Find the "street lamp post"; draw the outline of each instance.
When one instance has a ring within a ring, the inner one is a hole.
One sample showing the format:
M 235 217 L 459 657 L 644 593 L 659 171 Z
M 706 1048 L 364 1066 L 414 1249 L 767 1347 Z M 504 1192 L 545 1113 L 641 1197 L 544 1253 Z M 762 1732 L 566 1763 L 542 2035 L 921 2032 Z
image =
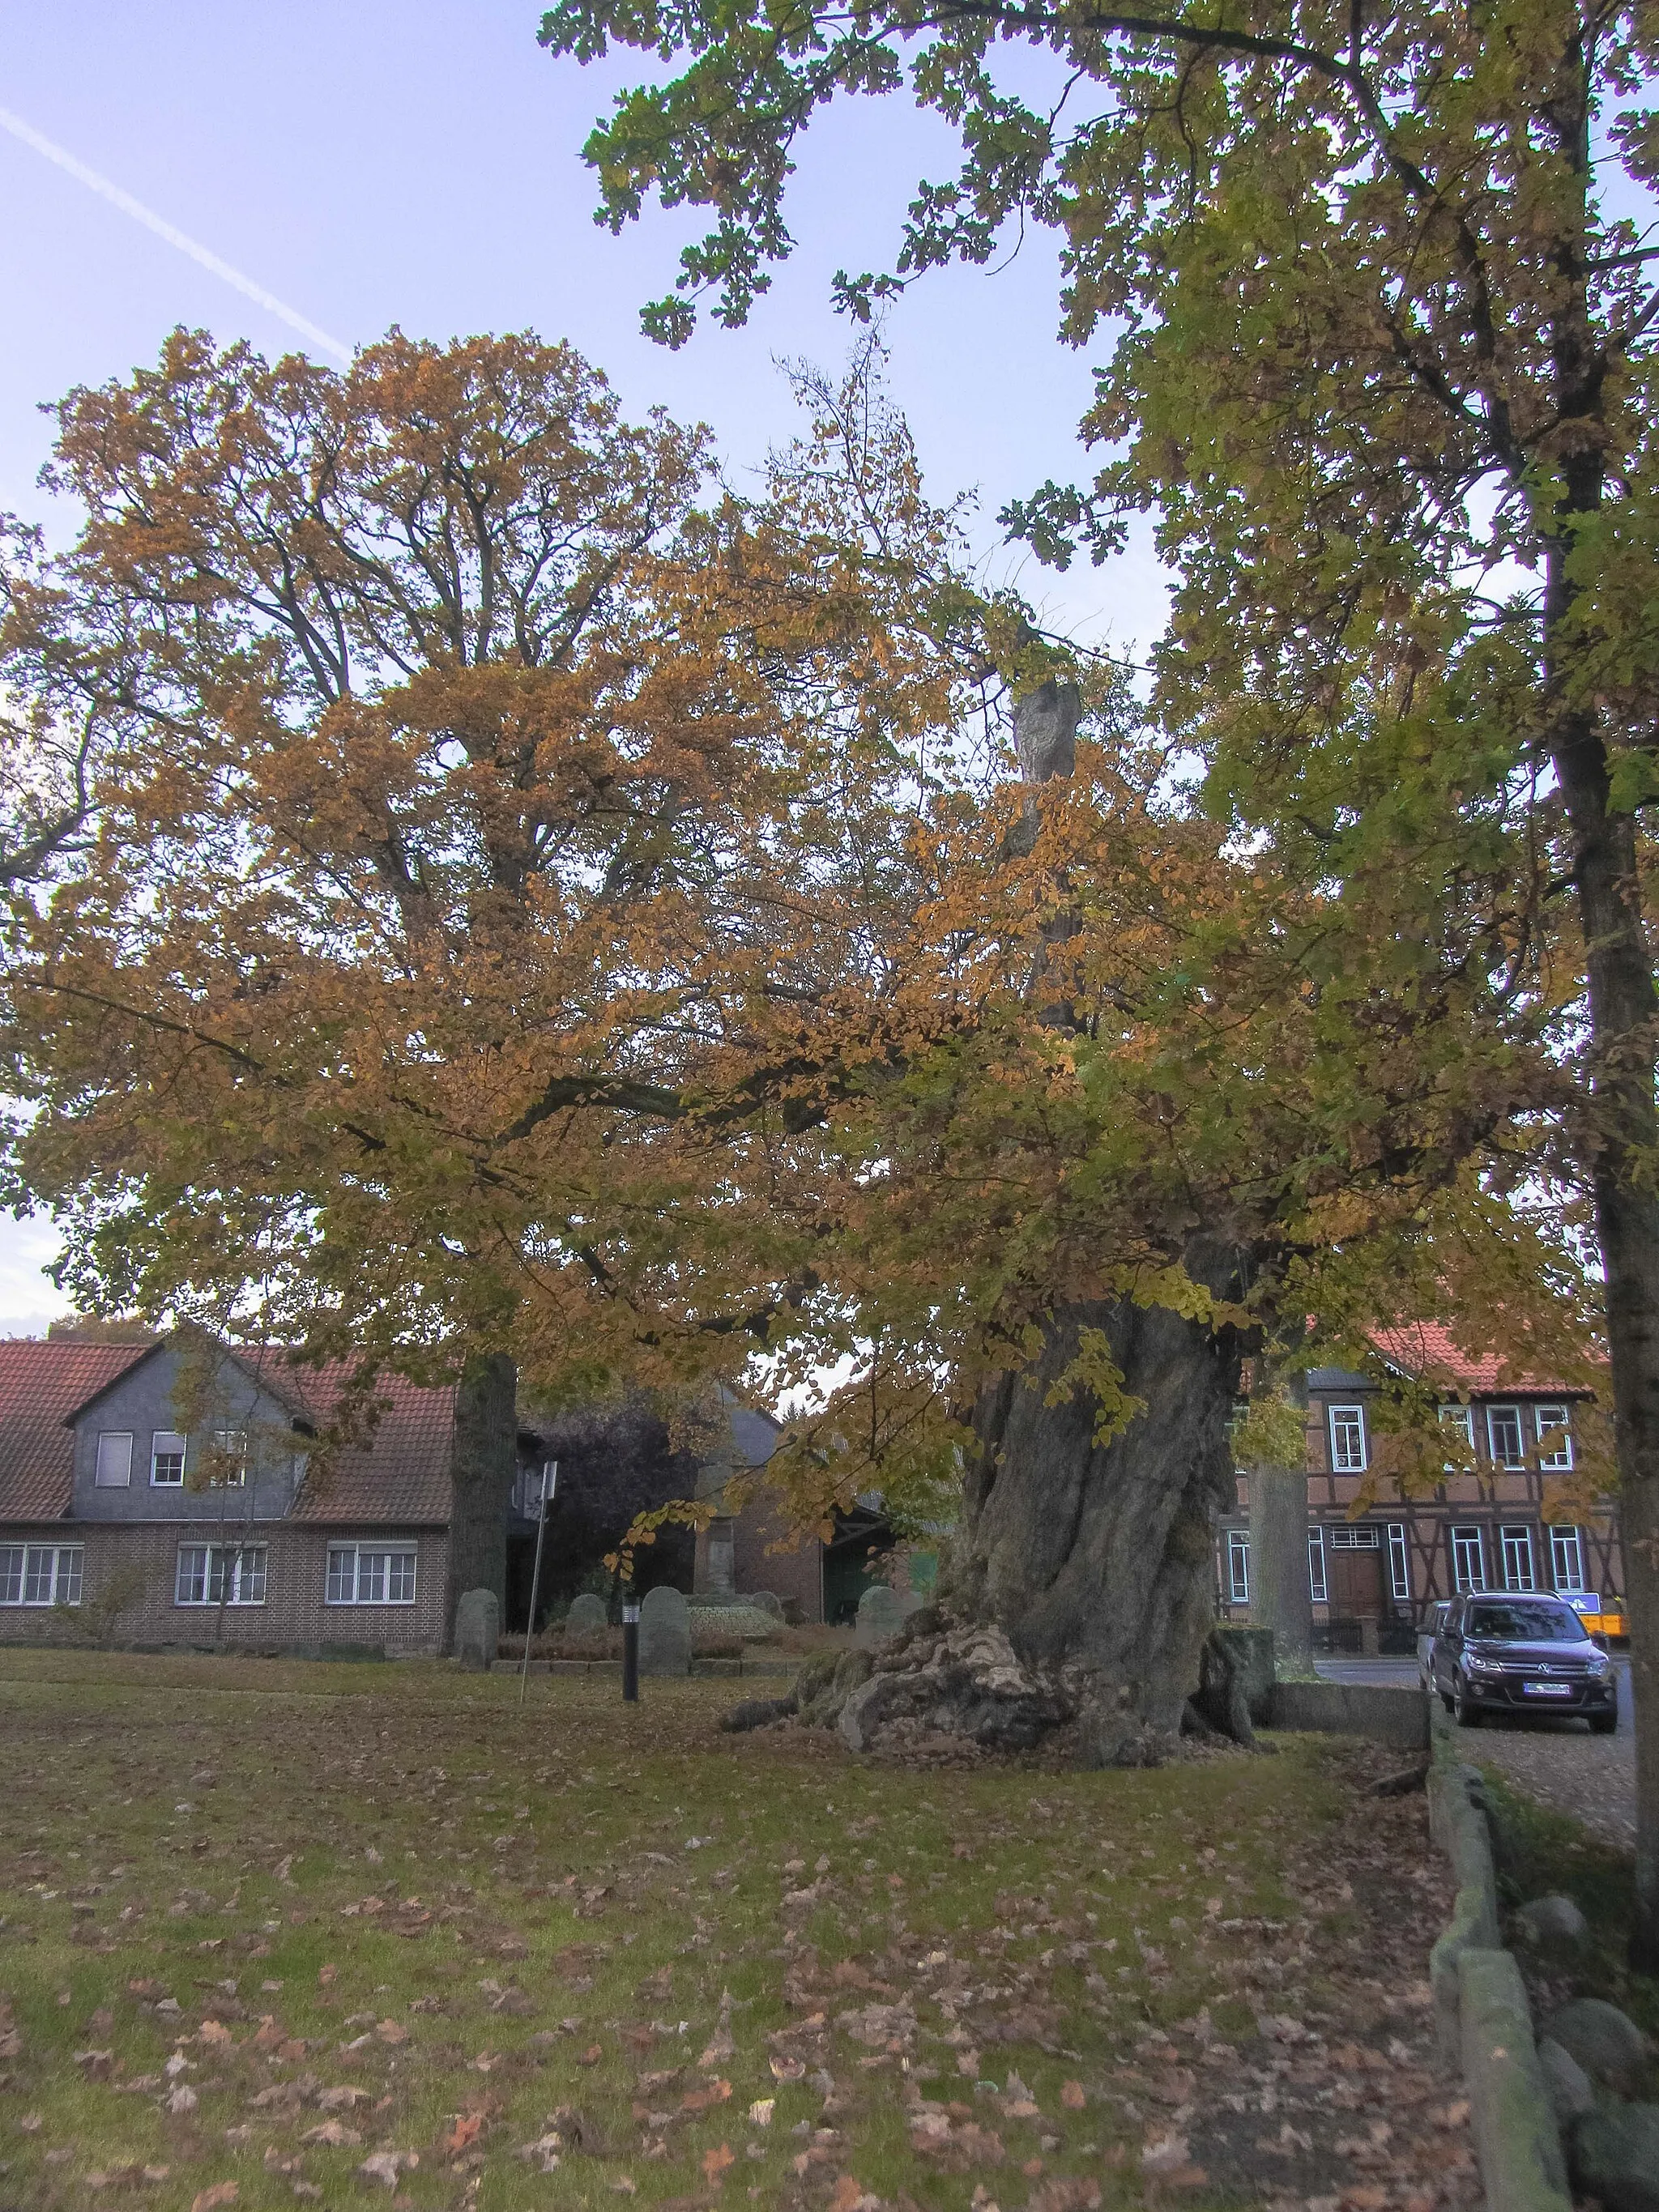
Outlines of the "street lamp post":
M 548 1509 L 556 1493 L 558 1462 L 544 1462 L 541 1470 L 537 1540 L 532 1572 L 532 1583 L 521 1668 L 520 1703 L 522 1707 L 526 1694 L 532 1642 L 534 1633 Z

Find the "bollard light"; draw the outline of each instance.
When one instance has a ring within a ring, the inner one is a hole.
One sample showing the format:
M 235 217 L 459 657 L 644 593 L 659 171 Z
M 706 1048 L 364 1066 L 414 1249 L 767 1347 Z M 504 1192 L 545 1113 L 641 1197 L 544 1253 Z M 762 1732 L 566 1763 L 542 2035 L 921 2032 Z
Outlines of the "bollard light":
M 639 1601 L 630 1595 L 624 1598 L 623 1607 L 623 1695 L 625 1702 L 638 1702 L 638 1660 L 640 1608 Z

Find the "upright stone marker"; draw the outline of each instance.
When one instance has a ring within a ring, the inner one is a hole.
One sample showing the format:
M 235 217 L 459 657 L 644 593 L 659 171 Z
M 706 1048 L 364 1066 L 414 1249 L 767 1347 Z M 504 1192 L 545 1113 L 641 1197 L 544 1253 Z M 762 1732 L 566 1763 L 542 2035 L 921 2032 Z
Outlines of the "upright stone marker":
M 563 1624 L 567 1636 L 583 1636 L 603 1631 L 607 1625 L 607 1610 L 603 1600 L 593 1593 L 582 1593 L 573 1601 Z
M 775 1593 L 764 1589 L 744 1595 L 740 1601 L 743 1605 L 764 1612 L 781 1624 L 785 1617 L 781 1601 Z
M 869 1648 L 883 1644 L 898 1633 L 909 1610 L 896 1592 L 885 1583 L 875 1583 L 866 1591 L 858 1606 L 854 1640 L 860 1648 Z
M 672 1586 L 659 1585 L 647 1593 L 641 1607 L 639 1634 L 639 1669 L 642 1675 L 684 1675 L 689 1673 L 690 1653 L 689 1608 L 684 1595 Z
M 462 1668 L 467 1671 L 488 1671 L 497 1656 L 501 1606 L 494 1591 L 481 1587 L 464 1593 L 457 1603 L 455 1630 L 455 1650 Z

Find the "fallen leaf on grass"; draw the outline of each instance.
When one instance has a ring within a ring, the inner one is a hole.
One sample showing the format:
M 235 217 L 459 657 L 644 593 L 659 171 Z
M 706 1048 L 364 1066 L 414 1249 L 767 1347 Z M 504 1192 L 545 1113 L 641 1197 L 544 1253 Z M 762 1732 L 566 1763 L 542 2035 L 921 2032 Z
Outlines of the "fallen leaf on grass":
M 1063 2107 L 1071 2111 L 1080 2111 L 1085 2108 L 1086 2096 L 1081 2083 L 1073 2080 L 1064 2082 L 1060 2093 L 1060 2102 Z
M 408 2030 L 402 2024 L 388 2017 L 377 2023 L 374 2032 L 379 2039 L 388 2045 L 396 2045 L 408 2041 Z
M 325 2112 L 351 2111 L 358 2103 L 369 2101 L 369 2092 L 353 2085 L 338 2085 L 323 2090 L 317 2098 L 318 2108 Z
M 358 2130 L 337 2119 L 330 2119 L 304 2132 L 299 2138 L 302 2145 L 353 2148 L 362 2145 L 362 2136 Z
M 775 2099 L 767 2098 L 755 2100 L 749 2108 L 747 2117 L 750 2124 L 762 2128 L 770 2127 L 775 2106 Z
M 211 2185 L 198 2193 L 192 2200 L 190 2212 L 222 2212 L 222 2209 L 237 2203 L 240 2194 L 240 2185 L 233 2179 Z
M 112 2049 L 80 2051 L 73 2054 L 73 2062 L 88 2080 L 107 2080 L 112 2070 L 114 2053 Z
M 1098 2183 L 1091 2178 L 1054 2177 L 1042 2184 L 1029 2197 L 1025 2212 L 1097 2212 L 1103 2200 Z
M 180 2082 L 164 2100 L 164 2109 L 172 2115 L 179 2116 L 190 2113 L 197 2108 L 198 2101 L 197 2093 L 186 2084 Z
M 726 2172 L 734 2162 L 734 2153 L 723 2142 L 704 2153 L 700 2163 L 706 2179 L 711 2186 L 720 2187 Z
M 356 2172 L 361 2177 L 380 2183 L 389 2189 L 395 2189 L 400 2172 L 418 2164 L 418 2153 L 386 2151 L 373 2154 L 358 2166 Z
M 720 2079 L 708 2084 L 702 2090 L 687 2091 L 681 2100 L 681 2109 L 691 2112 L 701 2112 L 729 2100 L 732 2093 L 730 2081 Z
M 484 2124 L 484 2115 L 474 2112 L 456 2115 L 453 2128 L 442 2138 L 442 2147 L 447 2154 L 453 2156 L 465 2150 L 474 2142 L 482 2131 Z
M 880 2199 L 872 2193 L 865 2191 L 861 2184 L 848 2172 L 839 2177 L 827 2205 L 827 2212 L 880 2212 Z
M 773 2057 L 769 2063 L 775 2079 L 781 2082 L 799 2081 L 804 2077 L 806 2070 L 805 2062 L 798 2058 Z

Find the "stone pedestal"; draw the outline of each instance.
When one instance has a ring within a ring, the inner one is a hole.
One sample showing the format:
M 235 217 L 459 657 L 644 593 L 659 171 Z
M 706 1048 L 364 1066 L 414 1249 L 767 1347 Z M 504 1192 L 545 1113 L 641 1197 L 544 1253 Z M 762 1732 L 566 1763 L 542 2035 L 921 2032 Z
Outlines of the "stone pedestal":
M 731 1516 L 717 1516 L 697 1537 L 694 1577 L 694 1595 L 699 1602 L 713 1605 L 728 1605 L 735 1602 L 734 1524 Z
M 469 1671 L 488 1671 L 497 1656 L 501 1605 L 494 1591 L 481 1587 L 464 1593 L 457 1603 L 454 1640 L 456 1655 L 463 1669 Z

